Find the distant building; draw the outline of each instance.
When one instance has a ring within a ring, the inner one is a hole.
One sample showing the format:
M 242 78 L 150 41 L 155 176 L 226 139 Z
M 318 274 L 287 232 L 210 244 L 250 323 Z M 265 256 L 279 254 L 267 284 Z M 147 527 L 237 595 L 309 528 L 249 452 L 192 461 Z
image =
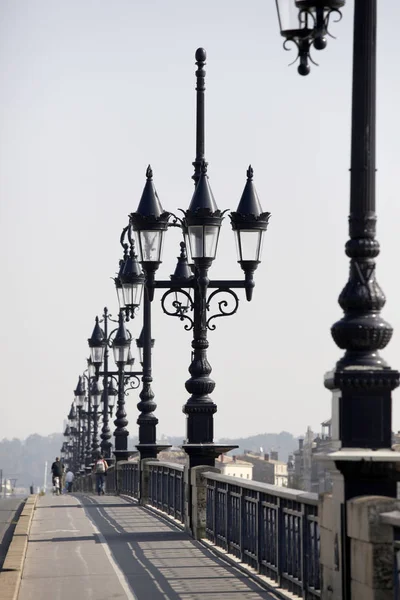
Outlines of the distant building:
M 325 454 L 334 450 L 334 443 L 331 436 L 331 420 L 326 420 L 321 425 L 321 434 L 316 436 L 308 426 L 305 438 L 299 438 L 299 446 L 289 458 L 288 463 L 288 486 L 295 489 L 300 489 L 309 492 L 322 493 L 331 491 L 332 486 L 329 463 L 318 458 L 318 455 Z
M 244 455 L 237 456 L 237 460 L 242 460 L 252 464 L 253 468 L 253 480 L 278 486 L 287 487 L 288 483 L 288 473 L 287 464 L 283 461 L 279 461 L 278 452 L 272 450 L 270 454 L 245 451 Z
M 241 459 L 235 456 L 221 455 L 215 462 L 215 466 L 220 469 L 222 475 L 237 477 L 249 480 L 253 480 L 253 465 L 249 462 Z

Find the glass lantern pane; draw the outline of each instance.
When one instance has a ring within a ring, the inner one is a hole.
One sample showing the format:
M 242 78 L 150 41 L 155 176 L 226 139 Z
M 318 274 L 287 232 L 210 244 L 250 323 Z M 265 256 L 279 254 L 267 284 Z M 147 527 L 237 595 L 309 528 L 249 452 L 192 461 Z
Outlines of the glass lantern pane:
M 187 261 L 189 266 L 190 266 L 194 264 L 191 251 L 189 240 L 189 236 L 187 232 L 186 232 L 182 235 L 184 235 L 184 241 L 186 249 L 187 257 Z
M 141 240 L 139 231 L 133 231 L 134 238 L 135 244 L 135 249 L 137 253 L 138 257 L 138 261 L 140 262 L 143 260 L 142 257 Z
M 117 395 L 111 394 L 108 397 L 108 406 L 111 408 L 113 408 L 115 404 L 116 396 Z
M 216 226 L 209 225 L 204 227 L 204 256 L 208 258 L 212 258 L 214 259 L 216 255 L 219 233 L 220 227 Z
M 93 397 L 92 398 L 93 406 L 97 408 L 99 407 L 101 398 L 101 394 L 95 394 L 91 396 Z
M 141 249 L 142 257 L 142 261 L 151 262 L 158 262 L 161 260 L 162 238 L 162 230 L 154 231 L 145 230 L 140 232 Z
M 120 308 L 124 308 L 125 305 L 124 302 L 123 288 L 121 287 L 117 287 L 116 290 L 117 290 L 117 294 L 119 306 Z
M 279 24 L 281 32 L 293 30 L 297 30 L 302 29 L 307 25 L 307 17 L 304 13 L 300 13 L 299 9 L 296 5 L 294 0 L 276 0 L 276 3 L 278 12 Z
M 90 348 L 92 361 L 95 364 L 101 364 L 103 361 L 104 351 L 104 347 L 93 347 L 95 348 Z
M 240 240 L 239 242 L 241 251 L 239 256 L 239 260 L 248 261 L 258 261 L 260 253 L 260 239 L 261 231 L 253 229 L 251 230 L 240 230 L 237 232 Z
M 129 346 L 123 346 L 121 347 L 113 347 L 114 357 L 115 362 L 118 363 L 123 363 L 127 362 L 129 350 Z
M 129 284 L 124 284 L 123 287 L 124 306 L 139 306 L 141 301 L 142 294 L 143 288 L 143 283 Z
M 139 354 L 139 361 L 142 365 L 143 363 L 143 348 L 141 347 L 138 348 Z
M 188 232 L 190 251 L 191 255 L 193 259 L 197 258 L 201 258 L 204 256 L 203 251 L 203 225 L 196 225 L 188 227 Z

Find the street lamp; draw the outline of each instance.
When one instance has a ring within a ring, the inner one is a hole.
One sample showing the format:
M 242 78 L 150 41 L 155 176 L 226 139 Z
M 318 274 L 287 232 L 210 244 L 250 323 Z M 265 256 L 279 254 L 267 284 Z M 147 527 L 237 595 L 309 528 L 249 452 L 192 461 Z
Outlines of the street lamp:
M 91 360 L 94 367 L 98 370 L 103 362 L 106 352 L 106 336 L 99 324 L 99 319 L 96 315 L 95 326 L 91 336 L 88 340 L 91 356 Z
M 129 433 L 127 429 L 128 422 L 125 407 L 125 396 L 124 373 L 124 368 L 128 360 L 131 341 L 131 336 L 126 329 L 122 312 L 119 313 L 119 324 L 118 329 L 112 342 L 112 347 L 114 355 L 114 359 L 118 369 L 118 401 L 116 414 L 116 418 L 114 422 L 116 428 L 114 433 L 115 437 L 115 453 L 117 460 L 125 460 L 129 457 L 128 448 L 128 439 Z
M 376 235 L 375 179 L 376 167 L 375 157 L 376 143 L 376 64 L 377 0 L 354 0 L 351 160 L 349 236 L 345 249 L 350 261 L 349 279 L 339 297 L 339 303 L 344 313 L 343 317 L 332 326 L 331 333 L 336 345 L 345 352 L 332 371 L 325 376 L 325 387 L 332 391 L 332 437 L 337 440 L 338 450 L 324 457 L 331 460 L 343 477 L 343 482 L 333 486 L 334 506 L 340 507 L 341 522 L 337 532 L 342 574 L 343 590 L 333 590 L 334 595 L 346 599 L 351 598 L 351 566 L 350 545 L 346 534 L 347 502 L 358 495 L 397 497 L 398 465 L 400 461 L 400 453 L 392 451 L 392 392 L 399 384 L 400 373 L 390 368 L 378 352 L 387 346 L 394 330 L 380 315 L 386 299 L 375 277 L 376 267 L 375 259 L 380 250 Z
M 154 289 L 152 285 L 155 273 L 161 263 L 162 252 L 164 235 L 168 227 L 168 221 L 171 215 L 163 209 L 153 182 L 153 172 L 149 164 L 146 173 L 146 183 L 136 212 L 131 214 L 130 219 L 136 241 L 136 246 L 138 250 L 138 258 L 146 275 L 146 284 L 151 301 L 153 299 Z
M 95 379 L 93 379 L 91 385 L 91 395 L 93 406 L 93 427 L 92 450 L 92 460 L 95 461 L 99 453 L 98 427 L 98 409 L 100 405 L 102 396 L 103 390 L 100 383 Z
M 114 278 L 120 309 L 124 311 L 127 320 L 134 317 L 135 313 L 141 302 L 143 292 L 144 280 L 144 275 L 136 256 L 134 242 L 131 236 L 130 227 L 128 226 L 123 229 L 121 236 L 120 242 L 124 250 L 124 255 L 120 262 L 120 266 L 118 276 Z M 130 249 L 128 254 L 128 245 L 124 240 L 126 233 L 128 236 Z
M 77 471 L 84 472 L 84 451 L 85 429 L 83 419 L 83 415 L 86 393 L 84 388 L 82 376 L 79 376 L 77 387 L 75 388 L 74 392 L 77 410 L 78 412 L 78 429 L 77 433 L 78 439 L 77 462 Z
M 163 210 L 154 186 L 152 170 L 148 168 L 146 174 L 147 181 L 137 211 L 131 214 L 130 222 L 139 246 L 142 242 L 139 258 L 146 277 L 145 292 L 151 303 L 155 289 L 167 289 L 160 302 L 165 313 L 185 321 L 185 328 L 193 331 L 192 349 L 192 362 L 189 368 L 191 376 L 185 385 L 191 395 L 183 409 L 187 417 L 187 438 L 184 448 L 188 455 L 190 466 L 205 465 L 214 465 L 215 458 L 233 447 L 215 445 L 213 441 L 213 416 L 217 408 L 209 396 L 215 387 L 214 381 L 209 377 L 211 370 L 207 357 L 207 330 L 215 329 L 213 319 L 234 314 L 238 307 L 239 300 L 233 288 L 245 288 L 247 300 L 251 300 L 254 285 L 253 274 L 260 261 L 262 241 L 270 215 L 262 211 L 253 182 L 253 170 L 249 168 L 246 186 L 236 212 L 232 212 L 230 216 L 238 247 L 240 264 L 245 274 L 245 281 L 228 280 L 209 281 L 208 272 L 216 257 L 220 230 L 225 211 L 219 210 L 210 186 L 205 158 L 204 128 L 205 50 L 200 47 L 196 52 L 196 83 L 197 99 L 196 122 L 196 157 L 194 163 L 195 190 L 188 209 L 183 212 L 183 220 Z M 155 273 L 161 261 L 162 237 L 168 227 L 178 226 L 179 222 L 184 239 L 176 271 L 169 281 L 155 280 Z M 155 424 L 153 395 L 150 387 L 149 393 L 141 393 L 142 402 L 138 406 L 143 415 L 143 420 L 152 418 Z M 225 294 L 225 299 L 218 302 L 218 313 L 210 316 L 210 303 L 219 294 Z M 151 353 L 149 334 L 145 327 L 147 355 Z M 173 311 L 167 308 L 167 301 L 172 296 Z M 229 307 L 227 298 L 233 301 L 233 307 Z M 147 251 L 142 250 L 147 240 Z M 146 298 L 145 294 L 144 312 L 146 313 Z M 209 288 L 215 289 L 207 296 Z M 151 243 L 155 248 L 149 251 Z
M 280 33 L 285 38 L 284 47 L 288 51 L 287 43 L 292 42 L 297 46 L 298 54 L 294 62 L 299 59 L 298 73 L 301 75 L 308 75 L 310 71 L 309 60 L 315 64 L 310 55 L 310 50 L 312 44 L 316 50 L 321 50 L 325 48 L 327 44 L 326 36 L 330 35 L 329 30 L 329 23 L 332 15 L 337 15 L 339 21 L 342 17 L 340 10 L 345 5 L 345 0 L 276 0 Z
M 88 341 L 91 351 L 95 348 L 95 359 L 97 378 L 102 375 L 103 381 L 102 403 L 103 407 L 103 424 L 101 436 L 101 449 L 107 460 L 111 460 L 111 434 L 109 423 L 112 414 L 116 396 L 118 396 L 118 407 L 114 423 L 116 427 L 114 432 L 115 440 L 115 453 L 117 461 L 128 457 L 127 442 L 129 433 L 126 428 L 128 424 L 125 408 L 125 395 L 128 389 L 136 389 L 139 384 L 138 375 L 142 375 L 141 371 L 137 372 L 133 370 L 134 359 L 130 353 L 131 334 L 125 329 L 124 316 L 128 319 L 133 316 L 136 307 L 128 304 L 127 311 L 120 309 L 118 321 L 113 318 L 105 307 L 100 321 L 96 316 L 96 324 L 92 335 Z M 109 348 L 112 348 L 117 370 L 112 371 L 109 367 Z M 137 285 L 143 289 L 144 277 L 140 270 L 137 279 Z M 118 322 L 118 328 L 109 332 L 110 322 Z M 119 276 L 115 281 L 117 288 L 120 282 Z M 113 380 L 117 381 L 117 391 L 113 385 Z M 100 322 L 104 327 L 104 332 L 100 327 Z

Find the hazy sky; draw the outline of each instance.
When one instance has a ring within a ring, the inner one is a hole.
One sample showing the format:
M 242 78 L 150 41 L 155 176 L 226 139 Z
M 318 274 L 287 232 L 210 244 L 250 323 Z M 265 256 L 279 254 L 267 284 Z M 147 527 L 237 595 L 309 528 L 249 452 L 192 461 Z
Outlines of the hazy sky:
M 1 370 L 0 438 L 59 431 L 70 405 L 79 373 L 84 369 L 94 318 L 106 304 L 115 316 L 118 304 L 112 279 L 120 257 L 119 236 L 129 213 L 136 209 L 145 180 L 146 164 L 151 163 L 159 196 L 165 209 L 187 208 L 193 192 L 192 163 L 195 153 L 194 51 L 201 45 L 207 49 L 206 144 L 210 183 L 220 209 L 237 208 L 249 162 L 254 166 L 256 186 L 264 209 L 272 213 L 251 305 L 243 297 L 237 315 L 217 321 L 217 330 L 210 333 L 209 358 L 217 385 L 213 397 L 219 407 L 215 419 L 215 438 L 287 430 L 299 435 L 309 424 L 317 431 L 321 421 L 330 416 L 330 395 L 323 385 L 323 376 L 341 356 L 330 335 L 330 327 L 342 314 L 336 300 L 348 277 L 348 261 L 345 256 L 349 194 L 350 118 L 353 2 L 347 1 L 342 22 L 332 28 L 337 40 L 330 40 L 327 50 L 313 55 L 319 64 L 305 79 L 297 75 L 296 66 L 286 67 L 295 54 L 282 50 L 274 0 L 204 0 L 200 4 L 191 0 L 2 0 L 0 7 L 0 147 Z M 392 367 L 400 368 L 400 242 L 399 161 L 400 117 L 399 52 L 394 25 L 400 21 L 400 4 L 393 2 L 379 2 L 377 167 L 378 238 L 382 248 L 376 275 L 388 299 L 383 315 L 395 328 L 394 338 L 383 354 Z M 191 334 L 184 331 L 180 321 L 163 315 L 158 291 L 154 303 L 154 385 L 160 434 L 183 434 L 185 423 L 181 408 L 188 396 L 183 384 L 188 377 Z M 211 276 L 241 278 L 231 228 L 226 218 Z M 169 231 L 159 275 L 165 279 L 173 271 L 178 253 L 179 231 Z M 127 404 L 131 434 L 136 433 L 137 395 L 131 392 Z M 399 391 L 394 392 L 394 429 L 400 429 Z M 129 327 L 136 338 L 141 328 L 141 314 Z

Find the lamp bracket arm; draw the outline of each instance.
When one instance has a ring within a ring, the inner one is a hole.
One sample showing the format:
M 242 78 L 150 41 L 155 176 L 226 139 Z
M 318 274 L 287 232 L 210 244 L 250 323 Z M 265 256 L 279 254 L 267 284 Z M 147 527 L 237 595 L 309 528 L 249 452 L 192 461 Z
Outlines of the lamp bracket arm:
M 246 282 L 243 280 L 211 280 L 208 285 L 208 288 L 212 288 L 223 289 L 227 288 L 240 289 L 244 289 L 246 286 Z
M 193 289 L 196 283 L 195 278 L 182 281 L 178 281 L 174 282 L 170 280 L 159 280 L 154 282 L 154 287 L 158 289 L 168 289 L 174 291 L 180 290 L 183 288 Z

